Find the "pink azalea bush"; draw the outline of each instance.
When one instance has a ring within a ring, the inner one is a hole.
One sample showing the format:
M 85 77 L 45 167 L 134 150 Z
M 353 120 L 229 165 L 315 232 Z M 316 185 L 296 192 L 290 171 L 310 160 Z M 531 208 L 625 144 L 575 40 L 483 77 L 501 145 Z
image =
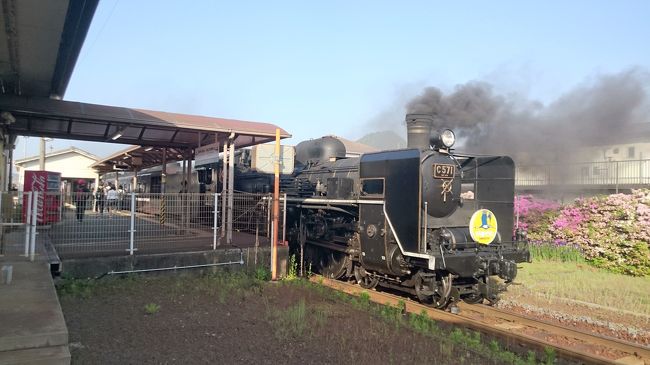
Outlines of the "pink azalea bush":
M 515 205 L 515 214 L 519 213 L 520 227 L 528 230 L 529 237 L 533 243 L 551 243 L 559 246 L 572 245 L 579 247 L 588 261 L 597 266 L 632 275 L 650 275 L 650 189 L 641 189 L 629 194 L 617 194 L 580 199 L 576 199 L 573 203 L 562 206 L 553 202 L 536 199 L 531 196 L 518 196 Z

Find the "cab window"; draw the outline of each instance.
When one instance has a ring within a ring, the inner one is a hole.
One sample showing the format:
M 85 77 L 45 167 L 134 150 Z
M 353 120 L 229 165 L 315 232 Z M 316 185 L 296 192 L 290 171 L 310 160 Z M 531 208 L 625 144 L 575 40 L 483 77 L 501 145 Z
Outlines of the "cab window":
M 371 195 L 378 196 L 384 196 L 384 179 L 365 179 L 361 181 L 362 185 L 361 192 L 363 196 L 367 196 Z

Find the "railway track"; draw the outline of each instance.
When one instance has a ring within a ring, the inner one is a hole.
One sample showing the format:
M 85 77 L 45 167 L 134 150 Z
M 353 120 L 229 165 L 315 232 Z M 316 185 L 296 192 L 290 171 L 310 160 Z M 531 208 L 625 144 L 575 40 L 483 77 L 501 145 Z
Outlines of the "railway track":
M 459 304 L 460 314 L 455 314 L 431 308 L 416 302 L 388 293 L 364 289 L 357 285 L 329 279 L 319 276 L 312 276 L 312 281 L 349 294 L 358 295 L 363 292 L 368 293 L 371 301 L 381 304 L 397 305 L 399 301 L 404 301 L 407 312 L 418 314 L 424 310 L 431 319 L 474 330 L 500 339 L 513 351 L 532 349 L 542 352 L 548 347 L 554 348 L 558 359 L 573 363 L 602 364 L 650 365 L 650 348 L 611 338 L 564 327 L 551 323 L 511 313 L 495 308 L 483 305 L 470 305 L 463 303 Z

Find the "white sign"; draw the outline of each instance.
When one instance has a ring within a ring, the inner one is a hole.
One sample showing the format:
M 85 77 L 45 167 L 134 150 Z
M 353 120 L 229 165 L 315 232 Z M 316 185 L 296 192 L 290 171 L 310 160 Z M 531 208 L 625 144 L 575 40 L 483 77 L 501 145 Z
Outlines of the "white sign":
M 219 142 L 199 147 L 195 149 L 195 165 L 200 165 L 210 163 L 214 163 L 218 161 L 219 155 Z
M 267 173 L 271 174 L 274 173 L 274 166 L 276 158 L 275 155 L 275 145 L 271 144 L 265 144 L 263 145 L 257 145 L 253 147 L 251 163 L 252 165 L 252 169 L 262 173 Z M 280 167 L 280 174 L 289 174 L 293 173 L 294 166 L 295 150 L 293 146 L 281 146 Z

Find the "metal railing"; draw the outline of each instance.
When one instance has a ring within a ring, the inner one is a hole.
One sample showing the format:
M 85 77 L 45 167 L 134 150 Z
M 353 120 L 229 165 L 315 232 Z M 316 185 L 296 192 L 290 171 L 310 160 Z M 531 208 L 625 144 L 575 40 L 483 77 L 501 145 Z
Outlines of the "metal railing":
M 574 185 L 598 187 L 606 186 L 616 188 L 630 186 L 638 186 L 650 184 L 650 160 L 631 160 L 627 161 L 615 161 L 536 165 L 522 165 L 517 167 L 516 171 L 515 186 L 520 187 L 538 187 L 552 185 Z
M 44 205 L 44 195 L 30 192 L 15 192 L 4 192 L 0 193 L 0 255 L 7 256 L 23 256 L 28 258 L 33 261 L 36 249 L 35 245 L 36 239 L 35 235 L 37 222 L 43 221 L 43 217 L 39 208 Z
M 16 193 L 0 194 L 0 206 L 3 240 L 12 244 L 2 244 L 2 249 L 16 251 L 18 236 L 24 237 L 27 249 L 33 245 L 37 231 L 51 243 L 61 257 L 130 255 L 145 253 L 210 250 L 222 245 L 255 246 L 268 244 L 270 231 L 270 209 L 272 198 L 267 194 L 252 194 L 237 192 L 233 193 L 232 218 L 232 234 L 226 235 L 227 226 L 222 226 L 221 216 L 226 212 L 221 205 L 220 194 L 179 193 L 171 194 L 132 193 L 120 195 L 115 199 L 107 199 L 106 195 L 87 192 L 70 194 L 50 193 Z M 33 255 L 33 248 L 26 253 Z

